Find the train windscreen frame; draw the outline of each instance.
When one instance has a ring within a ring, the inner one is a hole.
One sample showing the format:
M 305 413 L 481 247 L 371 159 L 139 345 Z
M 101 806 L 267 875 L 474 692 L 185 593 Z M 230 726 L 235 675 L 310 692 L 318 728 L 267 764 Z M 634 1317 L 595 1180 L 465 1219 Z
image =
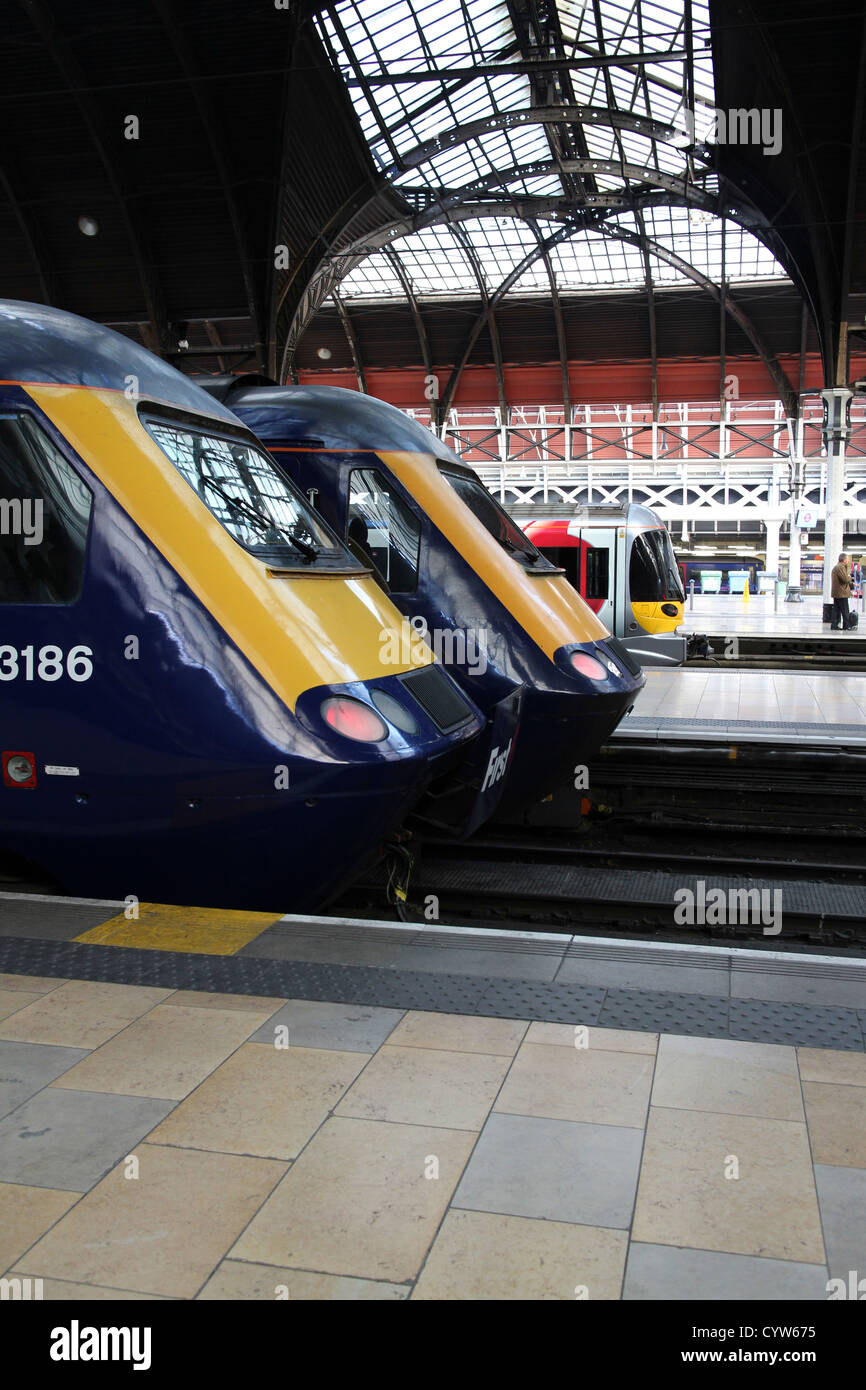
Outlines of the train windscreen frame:
M 461 470 L 440 464 L 439 471 L 457 494 L 496 541 L 519 563 L 526 569 L 535 572 L 554 573 L 558 570 L 521 530 L 501 505 L 477 477 Z
M 310 568 L 356 573 L 363 569 L 356 559 L 265 451 L 255 446 L 251 440 L 224 433 L 207 422 L 194 422 L 151 409 L 140 415 L 141 421 L 159 448 L 231 537 L 249 553 L 273 568 L 289 570 Z
M 670 536 L 666 529 L 660 528 L 638 532 L 633 540 L 629 565 L 629 584 L 631 601 L 640 603 L 665 602 L 684 603 L 685 597 Z

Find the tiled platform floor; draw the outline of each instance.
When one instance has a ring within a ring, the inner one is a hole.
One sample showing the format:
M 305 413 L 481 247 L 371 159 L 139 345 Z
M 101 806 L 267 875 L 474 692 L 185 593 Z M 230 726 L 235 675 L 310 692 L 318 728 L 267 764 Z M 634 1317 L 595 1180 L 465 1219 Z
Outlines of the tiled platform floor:
M 860 726 L 866 735 L 866 675 L 829 671 L 819 672 L 801 671 L 778 672 L 725 669 L 723 664 L 718 668 L 660 670 L 647 669 L 647 684 L 637 698 L 632 715 L 622 722 L 625 728 L 631 718 L 663 717 L 669 720 L 675 719 L 745 721 L 770 721 L 775 723 L 819 726 L 815 733 L 831 734 L 833 726 Z
M 567 1025 L 8 975 L 0 975 L 0 1272 L 43 1278 L 45 1298 L 304 1299 L 825 1299 L 827 1279 L 866 1269 L 866 1056 L 858 1053 Z
M 806 595 L 801 604 L 788 604 L 781 600 L 776 611 L 772 594 L 753 595 L 746 604 L 740 595 L 695 595 L 693 608 L 687 593 L 683 625 L 687 631 L 714 633 L 781 635 L 825 637 L 833 635 L 823 623 L 823 598 L 816 595 Z M 861 620 L 857 635 L 865 635 L 862 602 L 858 599 L 850 602 L 851 611 L 856 611 Z

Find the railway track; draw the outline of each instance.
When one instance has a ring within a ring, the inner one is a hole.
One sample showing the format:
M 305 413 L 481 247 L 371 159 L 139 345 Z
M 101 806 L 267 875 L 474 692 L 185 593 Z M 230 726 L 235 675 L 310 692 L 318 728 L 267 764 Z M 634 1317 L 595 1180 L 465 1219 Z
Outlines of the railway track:
M 540 840 L 534 844 L 504 840 L 463 847 L 423 844 L 408 879 L 408 899 L 399 914 L 407 920 L 429 921 L 432 903 L 438 920 L 466 925 L 561 931 L 568 934 L 641 936 L 678 941 L 750 942 L 774 949 L 835 948 L 866 955 L 866 874 L 855 866 L 830 864 L 801 866 L 777 859 L 734 860 L 725 856 L 678 854 L 664 864 L 661 856 L 634 851 L 571 850 Z M 349 891 L 329 910 L 340 915 L 381 917 L 383 896 L 391 867 L 379 869 Z
M 817 641 L 814 637 L 793 635 L 783 637 L 758 634 L 737 635 L 735 648 L 731 649 L 731 636 L 715 634 L 707 637 L 714 654 L 713 658 L 690 657 L 684 669 L 718 668 L 751 670 L 834 671 L 856 672 L 866 670 L 866 636 L 853 632 L 837 636 L 822 636 Z
M 523 822 L 529 827 L 590 834 L 635 832 L 671 836 L 664 848 L 678 849 L 674 837 L 704 831 L 707 835 L 739 833 L 746 837 L 795 839 L 801 847 L 811 841 L 846 845 L 845 859 L 856 852 L 866 860 L 866 749 L 837 747 L 808 748 L 794 744 L 779 744 L 623 739 L 608 743 L 587 771 L 585 787 L 567 785 L 532 809 Z
M 397 883 L 409 882 L 407 900 L 397 910 L 420 922 L 433 901 L 441 918 L 455 923 L 705 941 L 737 939 L 776 949 L 834 948 L 866 953 L 866 755 L 855 751 L 753 745 L 641 744 L 632 742 L 608 745 L 590 769 L 586 788 L 567 787 L 532 810 L 520 823 L 491 825 L 463 845 L 419 837 L 412 845 L 413 863 L 408 879 L 406 854 L 356 884 L 332 911 L 353 915 L 382 914 L 382 896 Z M 783 926 L 778 933 L 763 930 L 770 922 L 727 912 L 721 921 L 676 921 L 675 912 L 683 889 L 697 897 L 720 888 L 727 904 L 763 903 L 768 912 L 778 892 Z

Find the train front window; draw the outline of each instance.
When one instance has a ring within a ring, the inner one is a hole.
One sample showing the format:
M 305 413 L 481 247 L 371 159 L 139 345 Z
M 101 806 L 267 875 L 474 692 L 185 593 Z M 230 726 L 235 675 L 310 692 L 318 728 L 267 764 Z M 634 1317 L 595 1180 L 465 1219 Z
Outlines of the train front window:
M 552 570 L 557 568 L 549 562 L 513 521 L 497 501 L 478 479 L 450 470 L 440 465 L 441 474 L 492 536 L 524 567 L 536 570 Z
M 377 469 L 358 469 L 351 472 L 348 518 L 348 539 L 355 553 L 371 562 L 392 593 L 411 593 L 417 588 L 420 544 L 420 523 L 389 480 Z
M 634 539 L 631 553 L 629 579 L 632 602 L 656 602 L 669 601 L 683 603 L 685 597 L 670 537 L 667 531 L 659 529 L 638 533 Z
M 309 504 L 267 455 L 245 441 L 213 434 L 193 427 L 151 417 L 142 420 L 157 444 L 229 534 L 250 553 L 269 564 L 281 568 L 299 568 L 315 564 L 321 568 L 355 568 L 355 562 L 327 525 L 314 515 Z

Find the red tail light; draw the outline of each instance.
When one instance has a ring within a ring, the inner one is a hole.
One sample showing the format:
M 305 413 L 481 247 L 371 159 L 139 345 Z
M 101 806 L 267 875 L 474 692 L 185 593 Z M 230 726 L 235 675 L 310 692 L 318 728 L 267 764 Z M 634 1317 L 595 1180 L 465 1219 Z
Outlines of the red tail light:
M 585 677 L 595 681 L 603 681 L 608 679 L 608 672 L 599 660 L 582 651 L 573 651 L 570 656 L 571 663 L 575 670 Z
M 353 740 L 364 742 L 375 742 L 384 740 L 388 735 L 387 727 L 381 718 L 370 706 L 352 698 L 340 696 L 330 698 L 324 701 L 321 707 L 321 713 L 326 723 L 336 731 Z

